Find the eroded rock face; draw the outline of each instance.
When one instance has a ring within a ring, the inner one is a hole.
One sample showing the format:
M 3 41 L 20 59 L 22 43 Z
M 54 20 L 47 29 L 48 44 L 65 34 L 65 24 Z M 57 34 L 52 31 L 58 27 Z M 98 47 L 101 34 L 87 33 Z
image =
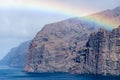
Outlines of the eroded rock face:
M 32 40 L 32 44 L 30 45 L 28 55 L 27 64 L 25 69 L 28 71 L 37 72 L 56 72 L 54 71 L 68 72 L 70 70 L 71 66 L 74 66 L 76 64 L 74 60 L 74 57 L 76 57 L 76 53 L 80 51 L 78 50 L 83 47 L 87 41 L 91 32 L 96 31 L 96 29 L 92 27 L 93 26 L 88 23 L 82 22 L 79 19 L 75 18 L 73 19 L 71 19 L 63 21 L 60 22 L 47 25 L 39 32 L 38 33 L 34 39 Z
M 81 74 L 88 73 L 97 74 L 101 74 L 105 75 L 108 74 L 115 75 L 119 75 L 120 73 L 119 69 L 120 71 L 119 64 L 120 66 L 119 53 L 119 28 L 116 29 L 111 32 L 106 31 L 105 29 L 100 29 L 98 32 L 98 30 L 101 26 L 91 22 L 76 18 L 72 18 L 74 19 L 70 19 L 63 21 L 46 25 L 44 27 L 35 37 L 32 41 L 31 46 L 30 44 L 29 50 L 27 56 L 27 63 L 25 69 L 26 71 L 31 72 L 68 72 Z M 98 16 L 102 16 L 102 18 L 106 16 L 108 16 L 106 18 L 112 22 L 116 21 L 119 22 L 114 25 L 118 25 L 120 20 L 119 9 L 119 7 L 113 10 L 109 10 L 99 13 L 90 16 L 96 17 L 97 16 L 100 22 L 101 20 L 102 19 Z
M 102 74 L 107 74 L 120 75 L 120 44 L 119 46 L 120 42 L 119 43 L 120 39 L 120 27 L 117 28 L 112 31 L 113 32 L 102 31 L 103 38 L 99 39 L 102 41 L 99 43 L 98 59 L 99 63 L 98 61 L 98 69 L 97 73 L 99 74 L 104 73 Z
M 81 50 L 81 54 L 84 54 L 84 58 L 80 58 L 83 56 L 81 55 L 77 56 L 76 59 L 77 57 L 83 60 L 84 61 L 84 65 L 81 65 L 85 68 L 83 69 L 85 73 L 99 74 L 108 75 L 120 75 L 120 27 L 119 27 L 115 29 L 111 32 L 109 32 L 104 29 L 100 29 L 97 33 L 93 33 L 91 34 L 89 39 L 87 43 L 86 42 L 86 47 Z M 81 71 L 77 72 L 75 72 L 79 70 L 80 69 L 75 67 L 76 70 L 73 70 L 74 73 L 78 73 Z
M 58 36 L 54 36 L 53 35 L 54 39 L 51 39 L 45 36 L 45 38 L 43 38 L 43 35 L 39 35 L 42 33 L 38 33 L 37 36 L 39 36 L 40 39 L 38 40 L 38 37 L 34 39 L 29 49 L 28 61 L 26 66 L 26 70 L 32 72 L 60 72 L 58 71 L 67 72 L 81 74 L 87 74 L 85 73 L 92 74 L 113 75 L 120 75 L 120 35 L 120 27 L 117 28 L 111 31 L 108 31 L 104 29 L 100 29 L 98 32 L 94 32 L 90 34 L 90 37 L 87 36 L 86 39 L 85 38 L 82 42 L 82 38 L 79 38 L 73 35 L 71 39 L 71 37 L 72 34 L 66 35 L 70 37 L 63 37 L 62 40 L 59 40 Z M 34 40 L 40 41 L 41 38 L 42 42 L 40 42 L 36 43 L 36 41 L 34 42 Z M 89 30 L 87 27 L 86 30 L 88 29 L 89 32 Z M 35 46 L 35 43 L 37 44 Z M 53 41 L 52 43 L 50 42 Z M 82 33 L 84 33 L 83 31 Z M 55 42 L 54 40 L 55 38 Z M 77 41 L 78 39 L 78 43 Z M 66 39 L 67 38 L 69 39 Z

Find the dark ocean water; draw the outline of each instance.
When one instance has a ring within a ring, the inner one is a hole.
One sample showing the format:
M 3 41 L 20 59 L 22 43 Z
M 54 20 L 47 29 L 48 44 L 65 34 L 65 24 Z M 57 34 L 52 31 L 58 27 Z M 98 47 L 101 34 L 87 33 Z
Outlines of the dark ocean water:
M 65 73 L 38 73 L 40 74 L 36 73 L 29 73 L 21 72 L 21 69 L 12 68 L 6 67 L 2 67 L 4 66 L 0 67 L 0 80 L 120 80 L 120 77 L 109 76 L 107 77 L 91 75 L 76 75 Z

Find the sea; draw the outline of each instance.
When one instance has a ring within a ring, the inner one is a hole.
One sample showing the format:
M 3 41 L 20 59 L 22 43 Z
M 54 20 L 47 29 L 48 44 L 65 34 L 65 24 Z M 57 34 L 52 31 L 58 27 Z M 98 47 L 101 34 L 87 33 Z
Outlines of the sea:
M 11 68 L 7 66 L 0 66 L 0 80 L 120 80 L 120 76 L 108 76 L 104 77 L 106 76 L 94 75 L 82 75 L 72 74 L 59 72 L 53 73 L 29 73 L 23 72 L 21 68 Z

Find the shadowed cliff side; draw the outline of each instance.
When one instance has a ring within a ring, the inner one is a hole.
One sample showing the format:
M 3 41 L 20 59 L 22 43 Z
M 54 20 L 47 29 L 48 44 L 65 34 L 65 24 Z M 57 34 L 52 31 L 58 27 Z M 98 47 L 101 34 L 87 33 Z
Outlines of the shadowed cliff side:
M 91 34 L 89 39 L 87 43 L 86 42 L 86 47 L 85 47 L 80 50 L 80 54 L 76 56 L 75 60 L 79 59 L 80 63 L 81 64 L 81 62 L 84 62 L 84 66 L 83 64 L 82 66 L 85 68 L 83 69 L 85 72 L 86 73 L 94 74 L 111 75 L 120 75 L 120 25 L 118 28 L 111 30 L 113 31 L 108 31 L 104 29 L 100 29 L 99 31 L 95 33 L 95 32 Z M 81 65 L 76 65 L 71 68 L 70 72 L 74 73 L 78 73 L 78 74 L 80 73 L 80 69 L 79 66 L 81 66 Z M 85 58 L 82 58 L 83 57 Z

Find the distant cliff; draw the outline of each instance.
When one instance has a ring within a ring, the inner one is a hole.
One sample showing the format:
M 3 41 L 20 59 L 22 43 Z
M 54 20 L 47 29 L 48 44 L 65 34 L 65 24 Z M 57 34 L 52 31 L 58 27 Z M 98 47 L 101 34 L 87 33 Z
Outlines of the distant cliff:
M 119 69 L 120 61 L 120 57 L 116 57 L 116 56 L 120 56 L 119 54 L 115 52 L 117 50 L 113 48 L 117 48 L 119 51 L 119 49 L 115 42 L 113 42 L 113 46 L 111 41 L 110 43 L 110 40 L 114 41 L 115 38 L 110 37 L 113 36 L 117 36 L 117 31 L 115 31 L 109 32 L 103 29 L 100 29 L 100 31 L 98 31 L 101 26 L 96 24 L 97 23 L 87 21 L 80 18 L 74 18 L 70 19 L 55 23 L 45 25 L 41 31 L 37 33 L 37 34 L 31 43 L 27 54 L 27 60 L 25 68 L 26 71 L 31 72 L 68 72 L 82 74 L 87 73 L 96 74 L 100 74 L 107 75 L 105 74 L 115 75 L 119 75 L 120 73 L 120 67 Z M 106 18 L 120 22 L 120 14 L 118 10 L 120 9 L 120 7 L 118 7 L 112 10 L 103 11 L 103 12 L 92 15 L 91 16 L 101 15 L 102 16 L 108 16 Z M 114 57 L 109 57 L 109 56 L 113 56 Z M 118 30 L 119 28 L 115 29 Z M 116 35 L 112 34 L 115 33 Z M 109 51 L 114 50 L 111 52 Z M 114 24 L 117 25 L 119 24 Z
M 10 52 L 0 61 L 0 65 L 7 65 L 13 67 L 24 67 L 25 66 L 26 56 L 27 51 L 30 43 L 30 41 L 26 41 L 28 42 L 21 43 L 18 47 L 14 48 L 12 48 Z

